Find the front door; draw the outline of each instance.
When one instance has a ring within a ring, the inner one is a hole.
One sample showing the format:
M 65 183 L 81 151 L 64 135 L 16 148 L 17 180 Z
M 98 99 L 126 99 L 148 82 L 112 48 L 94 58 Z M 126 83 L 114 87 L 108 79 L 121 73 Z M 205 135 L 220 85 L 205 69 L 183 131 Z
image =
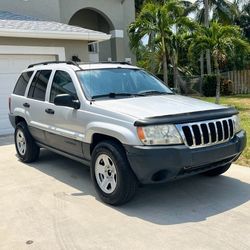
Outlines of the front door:
M 76 89 L 73 81 L 69 73 L 61 70 L 57 70 L 54 74 L 49 95 L 49 100 L 46 104 L 46 112 L 47 110 L 46 118 L 49 124 L 49 130 L 46 135 L 49 146 L 53 147 L 62 151 L 79 157 L 83 157 L 82 145 L 83 137 L 83 126 L 80 121 L 79 116 L 81 112 L 70 107 L 66 107 L 58 106 L 54 105 L 54 100 L 57 95 L 64 94 L 69 94 L 75 97 L 75 99 L 78 99 Z

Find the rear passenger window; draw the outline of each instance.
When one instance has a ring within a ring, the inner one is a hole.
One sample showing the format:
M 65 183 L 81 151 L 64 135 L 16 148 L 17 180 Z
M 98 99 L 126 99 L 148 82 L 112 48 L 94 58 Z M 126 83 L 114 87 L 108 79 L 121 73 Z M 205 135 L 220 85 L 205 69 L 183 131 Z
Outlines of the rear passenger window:
M 19 78 L 14 89 L 13 93 L 17 95 L 24 96 L 27 86 L 31 77 L 33 73 L 33 71 L 28 71 L 30 72 L 26 72 L 22 73 L 22 74 Z
M 29 90 L 28 97 L 34 99 L 42 101 L 46 101 L 45 100 L 46 91 L 49 79 L 52 71 L 50 70 L 44 70 L 40 71 L 37 71 L 37 72 L 32 82 Z
M 54 100 L 57 95 L 64 94 L 68 94 L 74 96 L 77 100 L 77 96 L 75 88 L 72 80 L 70 76 L 67 72 L 63 71 L 56 71 L 53 81 L 51 89 L 50 98 L 50 102 L 54 103 Z

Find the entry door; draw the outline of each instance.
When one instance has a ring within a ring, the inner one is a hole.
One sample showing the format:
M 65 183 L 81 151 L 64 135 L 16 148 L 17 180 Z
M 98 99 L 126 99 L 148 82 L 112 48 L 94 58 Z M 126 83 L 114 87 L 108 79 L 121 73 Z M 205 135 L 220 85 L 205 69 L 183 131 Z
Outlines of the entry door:
M 83 135 L 83 129 L 84 127 L 79 117 L 81 110 L 76 110 L 70 107 L 66 107 L 58 106 L 54 105 L 54 100 L 57 95 L 62 94 L 69 94 L 75 97 L 75 99 L 78 99 L 76 89 L 72 79 L 69 73 L 65 71 L 58 70 L 56 71 L 52 81 L 51 90 L 49 94 L 49 102 L 46 103 L 46 109 L 49 111 L 46 115 L 46 120 L 49 125 L 49 129 L 47 132 L 47 140 L 50 146 L 54 147 L 63 151 L 79 157 L 83 157 L 82 145 Z
M 38 63 L 38 62 L 55 60 L 55 56 L 53 55 L 0 55 L 0 135 L 8 134 L 13 133 L 13 129 L 9 121 L 8 116 L 8 99 L 13 90 L 18 78 L 20 75 L 21 71 L 27 68 L 27 66 L 33 63 Z

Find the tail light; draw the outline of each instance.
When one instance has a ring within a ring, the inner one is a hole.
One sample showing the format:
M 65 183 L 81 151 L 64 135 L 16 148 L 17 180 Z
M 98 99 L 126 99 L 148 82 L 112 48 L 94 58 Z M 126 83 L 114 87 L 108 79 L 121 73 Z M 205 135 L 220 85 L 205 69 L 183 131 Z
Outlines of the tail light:
M 11 114 L 11 97 L 9 97 L 9 111 Z

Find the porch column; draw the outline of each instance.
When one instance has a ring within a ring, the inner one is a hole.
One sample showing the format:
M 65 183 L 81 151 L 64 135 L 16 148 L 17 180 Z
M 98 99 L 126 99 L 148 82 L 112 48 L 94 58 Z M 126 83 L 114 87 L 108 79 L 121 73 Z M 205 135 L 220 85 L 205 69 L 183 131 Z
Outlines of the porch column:
M 125 61 L 124 41 L 124 31 L 122 30 L 113 30 L 109 33 L 112 35 L 111 40 L 111 52 L 112 60 L 115 61 Z

